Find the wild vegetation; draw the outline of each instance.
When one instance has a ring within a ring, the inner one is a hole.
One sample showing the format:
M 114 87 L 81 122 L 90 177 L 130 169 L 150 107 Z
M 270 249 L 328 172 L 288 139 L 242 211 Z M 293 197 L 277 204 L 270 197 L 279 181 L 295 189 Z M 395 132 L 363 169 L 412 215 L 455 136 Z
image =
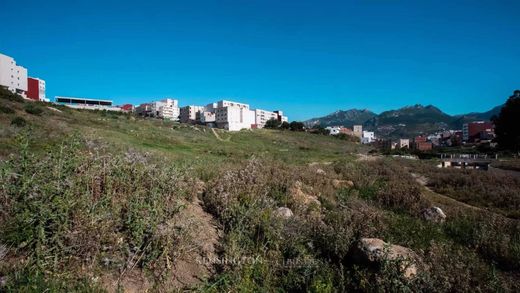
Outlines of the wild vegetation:
M 519 291 L 520 226 L 506 200 L 514 201 L 514 193 L 493 184 L 489 187 L 470 181 L 474 176 L 486 183 L 498 182 L 514 191 L 520 186 L 516 179 L 454 170 L 445 177 L 430 165 L 389 158 L 367 156 L 369 149 L 357 143 L 297 131 L 257 130 L 232 133 L 158 120 L 141 120 L 125 114 L 80 111 L 37 103 L 33 105 L 42 112 L 26 111 L 29 103 L 14 99 L 0 99 L 2 105 L 14 111 L 0 113 L 0 281 L 1 291 L 167 291 L 187 289 L 209 292 L 234 291 L 302 291 L 325 292 L 361 291 Z M 410 278 L 402 273 L 409 265 L 405 259 L 388 259 L 376 265 L 359 261 L 355 252 L 361 238 L 376 238 L 411 249 L 416 257 L 417 274 Z M 445 223 L 435 223 L 422 218 L 423 209 L 439 206 L 447 215 Z M 417 174 L 428 177 L 431 190 L 417 182 Z M 463 203 L 466 189 L 475 193 L 476 200 Z M 19 117 L 27 123 L 13 126 L 11 121 Z M 280 208 L 290 208 L 291 214 L 280 214 Z

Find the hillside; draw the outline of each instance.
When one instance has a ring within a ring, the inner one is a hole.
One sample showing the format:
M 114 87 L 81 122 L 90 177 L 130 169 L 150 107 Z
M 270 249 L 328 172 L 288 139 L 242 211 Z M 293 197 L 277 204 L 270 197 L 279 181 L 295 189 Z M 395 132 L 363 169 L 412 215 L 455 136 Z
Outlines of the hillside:
M 365 129 L 375 131 L 379 137 L 388 138 L 413 137 L 419 135 L 432 133 L 436 131 L 447 129 L 461 129 L 463 124 L 468 122 L 480 120 L 490 120 L 492 116 L 498 114 L 502 106 L 498 106 L 486 112 L 480 113 L 471 113 L 452 116 L 443 112 L 435 106 L 431 105 L 426 106 L 420 105 L 408 106 L 395 110 L 391 110 L 383 112 L 378 115 L 368 110 L 357 110 L 337 111 L 321 118 L 315 118 L 305 121 L 306 125 L 311 126 L 319 124 L 323 126 L 340 125 L 347 127 L 351 127 L 355 124 L 359 124 L 363 125 Z
M 362 110 L 354 109 L 344 111 L 340 110 L 323 117 L 310 119 L 304 122 L 307 126 L 312 127 L 315 125 L 319 125 L 323 127 L 332 126 L 339 126 L 352 127 L 353 125 L 362 124 L 372 118 L 376 116 L 376 114 L 366 109 Z
M 255 129 L 250 131 L 230 132 L 158 120 L 144 120 L 125 114 L 73 110 L 62 106 L 24 101 L 0 90 L 0 292 L 169 292 L 177 290 L 212 292 L 283 292 L 466 291 L 519 291 L 520 227 L 516 206 L 520 203 L 520 180 L 504 175 L 467 170 L 443 170 L 433 167 L 434 163 L 367 156 L 369 150 L 361 145 L 327 136 L 300 132 Z M 424 215 L 434 207 L 442 208 L 447 217 L 435 219 Z M 372 244 L 389 253 L 365 254 L 373 249 Z

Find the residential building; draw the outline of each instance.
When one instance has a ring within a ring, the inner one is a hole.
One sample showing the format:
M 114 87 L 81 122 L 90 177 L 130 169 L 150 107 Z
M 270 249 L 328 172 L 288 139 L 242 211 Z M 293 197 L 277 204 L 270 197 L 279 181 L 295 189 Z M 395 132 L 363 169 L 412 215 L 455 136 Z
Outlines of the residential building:
M 329 126 L 324 128 L 327 130 L 328 130 L 330 135 L 338 135 L 340 133 L 341 127 L 339 126 Z
M 154 117 L 171 120 L 175 121 L 179 120 L 180 110 L 178 104 L 178 100 L 169 98 L 157 101 L 151 103 L 151 112 L 153 113 Z
M 430 142 L 428 142 L 426 137 L 424 136 L 418 136 L 414 138 L 414 141 L 413 148 L 417 150 L 424 151 L 432 150 L 433 146 L 434 145 Z
M 367 131 L 363 131 L 362 134 L 361 142 L 364 144 L 368 144 L 373 142 L 375 140 L 375 136 L 374 132 Z
M 143 103 L 134 108 L 134 113 L 135 111 L 136 115 L 144 117 L 153 117 L 152 107 L 151 103 Z
M 363 129 L 362 125 L 353 125 L 353 132 L 354 136 L 356 136 L 360 138 L 364 137 L 363 136 Z
M 400 149 L 405 148 L 410 148 L 410 140 L 408 139 L 400 139 L 399 142 L 398 146 Z
M 341 127 L 339 132 L 343 134 L 349 135 L 353 136 L 354 135 L 352 129 L 344 127 Z
M 243 129 L 250 129 L 255 123 L 255 111 L 250 110 L 248 104 L 246 104 L 230 101 L 223 100 L 218 102 L 217 103 L 217 107 L 215 113 L 216 123 L 217 127 L 226 129 L 232 131 L 237 131 Z
M 164 98 L 166 99 L 141 104 L 134 109 L 135 113 L 139 116 L 146 117 L 152 117 L 170 120 L 176 121 L 179 119 L 180 111 L 178 104 L 178 100 L 169 98 Z
M 71 97 L 66 97 L 56 96 L 55 101 L 56 103 L 64 105 L 68 107 L 79 109 L 98 110 L 117 111 L 121 111 L 121 108 L 114 106 L 112 100 L 96 99 L 87 98 Z
M 463 141 L 468 142 L 474 142 L 482 140 L 491 140 L 494 136 L 494 126 L 492 122 L 482 121 L 477 121 L 473 122 L 467 123 L 463 125 Z
M 256 128 L 263 128 L 268 120 L 273 120 L 271 119 L 280 121 L 278 113 L 270 111 L 258 109 L 254 109 L 255 115 L 255 120 Z
M 274 110 L 276 111 L 272 111 L 278 115 L 278 121 L 283 123 L 284 122 L 288 122 L 288 117 L 283 115 L 283 111 L 279 110 Z
M 27 86 L 27 98 L 38 101 L 47 101 L 45 90 L 46 92 L 45 81 L 43 80 L 38 78 L 28 77 Z
M 203 112 L 205 108 L 204 106 L 199 106 L 189 105 L 191 106 L 187 106 L 180 108 L 180 122 L 183 123 L 190 123 L 194 124 L 200 122 L 200 112 Z
M 17 65 L 13 58 L 3 54 L 0 54 L 0 86 L 4 87 L 12 92 L 20 95 L 26 99 L 26 93 L 28 89 L 28 82 L 27 69 L 21 66 Z

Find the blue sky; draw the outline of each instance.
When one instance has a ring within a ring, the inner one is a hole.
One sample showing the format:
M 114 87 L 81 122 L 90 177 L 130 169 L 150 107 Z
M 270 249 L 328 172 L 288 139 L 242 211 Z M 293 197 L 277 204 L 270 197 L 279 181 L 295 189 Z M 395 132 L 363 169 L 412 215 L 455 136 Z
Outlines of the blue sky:
M 291 1 L 269 0 L 230 1 L 226 0 L 204 1 L 20 1 L 2 0 L 0 7 L 0 52 L 14 57 L 18 63 L 29 69 L 29 74 L 46 80 L 48 96 L 60 95 L 111 98 L 117 103 L 139 103 L 168 96 L 178 98 L 181 105 L 204 104 L 223 98 L 246 102 L 256 108 L 285 110 L 292 120 L 301 120 L 330 113 L 338 109 L 367 108 L 377 112 L 412 104 L 433 104 L 450 114 L 487 110 L 503 102 L 520 84 L 520 1 L 404 1 L 382 0 L 348 1 Z

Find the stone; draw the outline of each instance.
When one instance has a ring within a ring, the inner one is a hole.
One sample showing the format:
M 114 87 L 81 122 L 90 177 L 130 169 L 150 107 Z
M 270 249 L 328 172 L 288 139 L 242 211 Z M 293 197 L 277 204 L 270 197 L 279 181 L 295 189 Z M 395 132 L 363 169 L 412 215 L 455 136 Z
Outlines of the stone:
M 292 217 L 293 215 L 293 214 L 292 210 L 286 207 L 280 207 L 276 209 L 274 213 L 275 215 L 276 216 L 281 218 L 288 219 Z
M 438 207 L 434 206 L 423 210 L 421 214 L 424 220 L 436 223 L 444 223 L 446 219 L 446 216 L 444 212 Z
M 364 263 L 381 265 L 384 260 L 397 260 L 401 261 L 401 268 L 404 277 L 409 279 L 414 277 L 418 271 L 417 264 L 420 260 L 418 255 L 412 250 L 402 246 L 389 244 L 380 239 L 374 238 L 362 238 L 358 243 L 355 249 L 353 256 L 356 260 Z
M 343 180 L 333 179 L 332 182 L 333 187 L 337 189 L 347 187 L 353 187 L 354 185 L 353 181 L 349 180 Z
M 326 175 L 326 172 L 322 169 L 318 168 L 316 171 L 316 174 L 321 175 Z

